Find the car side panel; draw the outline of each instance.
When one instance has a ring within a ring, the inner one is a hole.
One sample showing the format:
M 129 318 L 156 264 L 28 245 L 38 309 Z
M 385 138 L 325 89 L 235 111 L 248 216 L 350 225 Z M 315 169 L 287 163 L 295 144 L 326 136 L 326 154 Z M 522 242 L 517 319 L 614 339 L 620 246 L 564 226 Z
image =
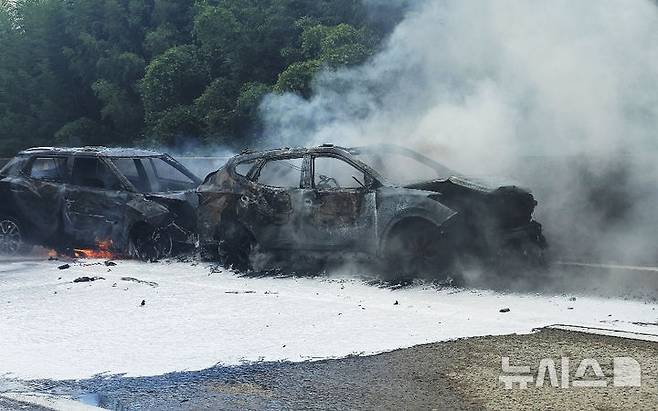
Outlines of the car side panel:
M 2 180 L 3 211 L 20 219 L 27 229 L 29 241 L 41 243 L 49 239 L 55 235 L 60 227 L 61 215 L 63 204 L 63 184 L 35 180 L 22 176 L 7 177 Z
M 368 241 L 375 235 L 377 226 L 376 209 L 376 195 L 375 190 L 365 189 L 322 190 L 308 189 L 303 192 L 304 200 L 304 212 L 302 216 L 300 231 L 305 235 L 305 239 L 302 243 L 304 249 L 323 251 L 342 249 L 357 251 L 367 251 L 369 247 Z
M 377 212 L 378 226 L 376 243 L 371 245 L 377 252 L 381 251 L 381 247 L 391 230 L 397 223 L 407 218 L 421 218 L 425 219 L 439 227 L 444 227 L 448 225 L 457 214 L 457 212 L 438 201 L 427 197 L 430 195 L 437 194 L 420 190 L 392 187 L 380 187 L 377 192 Z
M 76 245 L 83 246 L 95 246 L 98 242 L 111 240 L 113 246 L 121 247 L 122 230 L 126 222 L 126 206 L 132 195 L 126 192 L 106 190 L 85 187 L 69 186 L 66 190 L 65 199 L 64 222 L 65 232 L 74 240 Z

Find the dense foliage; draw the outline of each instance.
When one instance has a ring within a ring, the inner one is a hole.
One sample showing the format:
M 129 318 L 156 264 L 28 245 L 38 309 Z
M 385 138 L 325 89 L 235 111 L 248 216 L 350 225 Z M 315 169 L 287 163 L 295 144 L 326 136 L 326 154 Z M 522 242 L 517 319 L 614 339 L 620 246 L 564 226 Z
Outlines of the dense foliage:
M 257 105 L 266 93 L 291 91 L 309 97 L 309 81 L 319 69 L 356 64 L 368 58 L 399 17 L 400 9 L 376 13 L 356 0 L 0 0 L 0 154 L 9 155 L 21 148 L 38 145 L 127 145 L 152 143 L 170 145 L 196 138 L 200 142 L 245 146 L 259 130 Z

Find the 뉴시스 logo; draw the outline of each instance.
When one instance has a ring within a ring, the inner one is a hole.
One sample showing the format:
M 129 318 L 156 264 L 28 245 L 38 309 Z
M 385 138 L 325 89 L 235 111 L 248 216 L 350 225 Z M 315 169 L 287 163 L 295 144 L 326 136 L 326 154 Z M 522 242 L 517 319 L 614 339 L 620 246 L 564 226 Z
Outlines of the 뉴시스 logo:
M 516 388 L 527 389 L 529 384 L 533 384 L 537 387 L 543 387 L 546 381 L 554 388 L 587 387 L 606 387 L 611 385 L 615 387 L 641 387 L 641 366 L 633 357 L 613 357 L 613 370 L 612 381 L 606 378 L 599 362 L 595 359 L 583 359 L 577 363 L 573 380 L 571 376 L 572 363 L 568 357 L 559 358 L 560 368 L 559 377 L 554 359 L 548 358 L 540 360 L 536 375 L 532 373 L 530 365 L 510 365 L 510 357 L 501 357 L 502 367 L 502 373 L 499 377 L 499 381 L 504 384 L 504 389 L 511 389 Z

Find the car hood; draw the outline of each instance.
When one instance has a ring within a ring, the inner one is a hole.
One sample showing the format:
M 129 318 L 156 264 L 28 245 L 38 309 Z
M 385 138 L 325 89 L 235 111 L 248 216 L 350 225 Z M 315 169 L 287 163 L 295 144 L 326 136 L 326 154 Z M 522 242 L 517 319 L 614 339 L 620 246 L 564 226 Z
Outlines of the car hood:
M 411 184 L 404 187 L 414 189 L 435 192 L 440 194 L 439 201 L 456 210 L 471 214 L 478 210 L 486 209 L 500 221 L 501 226 L 508 227 L 520 226 L 529 223 L 533 212 L 537 204 L 536 200 L 529 190 L 513 185 L 505 184 L 490 178 L 486 180 L 453 176 L 446 179 L 439 179 Z
M 452 176 L 447 178 L 428 180 L 413 183 L 405 185 L 406 188 L 410 188 L 431 191 L 439 191 L 439 188 L 448 184 L 483 193 L 492 193 L 502 187 L 515 187 L 520 190 L 528 192 L 529 190 L 525 189 L 496 177 L 474 177 Z

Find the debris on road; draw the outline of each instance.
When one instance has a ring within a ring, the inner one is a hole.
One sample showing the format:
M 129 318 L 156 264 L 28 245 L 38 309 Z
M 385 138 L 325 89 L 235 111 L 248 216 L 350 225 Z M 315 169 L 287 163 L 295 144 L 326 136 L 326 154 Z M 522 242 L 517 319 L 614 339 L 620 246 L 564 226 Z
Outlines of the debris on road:
M 158 283 L 149 281 L 140 280 L 136 278 L 130 277 L 122 277 L 121 280 L 124 281 L 128 281 L 147 285 L 153 287 L 158 287 L 159 285 Z
M 75 278 L 77 279 L 73 280 L 74 283 L 91 282 L 99 280 L 105 280 L 105 278 L 96 276 L 94 277 L 82 276 L 84 277 Z
M 508 308 L 503 308 L 499 310 L 501 313 L 505 313 L 510 312 L 510 309 Z
M 70 265 L 68 264 L 65 264 L 58 266 L 58 269 L 61 270 L 69 269 L 70 267 Z

